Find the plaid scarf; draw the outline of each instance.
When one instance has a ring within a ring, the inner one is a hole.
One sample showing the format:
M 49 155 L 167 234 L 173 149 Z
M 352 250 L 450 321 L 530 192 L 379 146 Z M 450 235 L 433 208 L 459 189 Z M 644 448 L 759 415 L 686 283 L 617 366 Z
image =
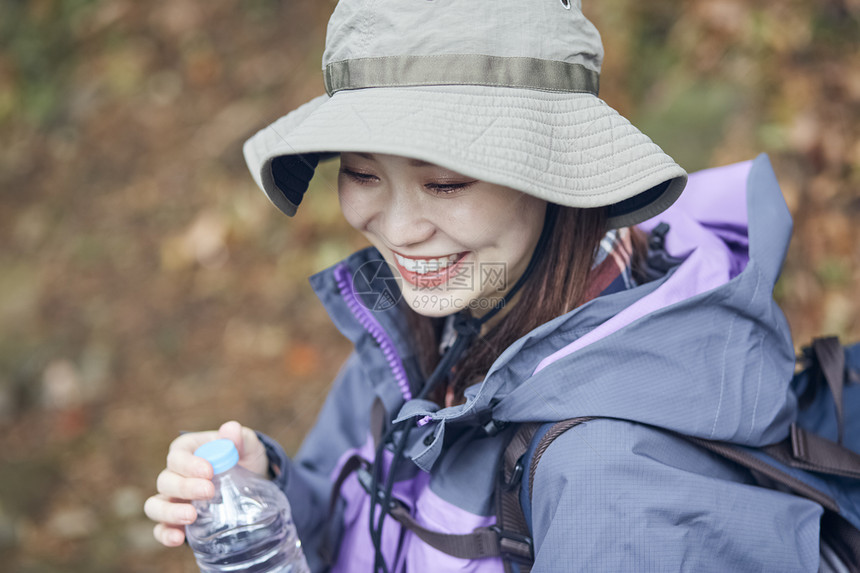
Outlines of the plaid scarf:
M 591 275 L 591 283 L 586 293 L 585 302 L 600 296 L 622 291 L 637 286 L 633 278 L 631 269 L 632 251 L 631 233 L 629 228 L 609 230 L 600 242 Z

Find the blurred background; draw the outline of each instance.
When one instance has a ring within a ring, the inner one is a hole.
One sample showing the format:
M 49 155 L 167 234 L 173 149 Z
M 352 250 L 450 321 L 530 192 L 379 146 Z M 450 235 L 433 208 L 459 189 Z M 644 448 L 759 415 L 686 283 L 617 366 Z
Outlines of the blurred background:
M 189 548 L 165 550 L 154 542 L 142 506 L 164 464 L 168 444 L 179 431 L 213 428 L 234 418 L 277 437 L 290 452 L 296 450 L 348 348 L 317 303 L 305 279 L 364 244 L 340 219 L 332 165 L 322 169 L 296 220 L 289 220 L 268 204 L 247 173 L 240 150 L 244 138 L 323 90 L 320 63 L 331 0 L 160 0 L 4 0 L 0 5 L 0 422 L 0 561 L 5 572 L 196 572 Z M 770 154 L 795 221 L 796 232 L 776 295 L 788 316 L 798 346 L 818 333 L 860 338 L 860 0 L 652 0 L 587 1 L 586 11 L 603 34 L 607 55 L 600 94 L 690 171 Z

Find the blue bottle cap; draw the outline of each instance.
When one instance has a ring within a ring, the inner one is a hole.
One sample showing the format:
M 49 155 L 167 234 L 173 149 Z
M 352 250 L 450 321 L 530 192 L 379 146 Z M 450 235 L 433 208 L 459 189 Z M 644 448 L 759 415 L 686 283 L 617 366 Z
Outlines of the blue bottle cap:
M 204 444 L 195 450 L 194 455 L 204 458 L 212 465 L 215 474 L 221 473 L 230 469 L 238 463 L 239 455 L 234 443 L 230 440 L 221 438 Z

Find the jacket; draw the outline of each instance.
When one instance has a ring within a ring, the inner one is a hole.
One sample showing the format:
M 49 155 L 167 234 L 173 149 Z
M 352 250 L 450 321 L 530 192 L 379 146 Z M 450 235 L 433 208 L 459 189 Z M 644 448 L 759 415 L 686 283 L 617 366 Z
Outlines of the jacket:
M 362 273 L 381 256 L 368 248 L 310 279 L 336 326 L 356 346 L 332 387 L 317 422 L 292 461 L 270 438 L 263 438 L 271 461 L 279 470 L 278 481 L 291 502 L 297 527 L 313 571 L 371 571 L 374 557 L 368 531 L 368 495 L 353 474 L 343 484 L 330 521 L 328 517 L 332 482 L 345 460 L 356 453 L 373 460 L 373 442 L 369 431 L 371 406 L 377 398 L 391 420 L 416 420 L 393 491 L 424 527 L 461 534 L 495 522 L 493 492 L 500 455 L 516 423 L 556 421 L 579 416 L 605 416 L 562 434 L 545 453 L 534 478 L 531 520 L 535 551 L 534 572 L 607 571 L 817 571 L 820 506 L 808 500 L 755 486 L 749 473 L 665 431 L 755 446 L 783 440 L 796 416 L 796 402 L 788 387 L 796 360 L 787 322 L 771 296 L 791 236 L 791 219 L 766 155 L 754 160 L 695 173 L 677 204 L 641 225 L 648 232 L 664 221 L 669 225 L 665 249 L 683 261 L 655 281 L 597 298 L 531 331 L 502 352 L 482 382 L 467 389 L 465 404 L 447 408 L 415 399 L 418 368 L 387 272 Z M 502 571 L 501 560 L 494 558 L 468 562 L 437 552 L 391 521 L 383 531 L 383 552 L 395 571 Z M 326 539 L 336 549 L 328 566 L 318 557 Z

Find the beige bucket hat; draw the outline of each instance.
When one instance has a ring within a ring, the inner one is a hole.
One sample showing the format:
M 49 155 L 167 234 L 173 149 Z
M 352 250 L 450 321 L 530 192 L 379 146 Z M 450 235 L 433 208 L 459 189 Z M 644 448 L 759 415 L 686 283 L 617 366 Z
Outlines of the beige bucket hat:
M 246 162 L 258 185 L 283 213 L 294 215 L 319 161 L 345 151 L 394 154 L 434 163 L 468 176 L 507 186 L 554 203 L 575 207 L 608 207 L 609 227 L 622 227 L 640 222 L 661 212 L 675 201 L 686 184 L 687 172 L 625 118 L 597 97 L 603 50 L 598 32 L 581 11 L 581 3 L 573 0 L 340 0 L 329 22 L 323 61 L 326 92 L 258 132 L 244 144 Z

